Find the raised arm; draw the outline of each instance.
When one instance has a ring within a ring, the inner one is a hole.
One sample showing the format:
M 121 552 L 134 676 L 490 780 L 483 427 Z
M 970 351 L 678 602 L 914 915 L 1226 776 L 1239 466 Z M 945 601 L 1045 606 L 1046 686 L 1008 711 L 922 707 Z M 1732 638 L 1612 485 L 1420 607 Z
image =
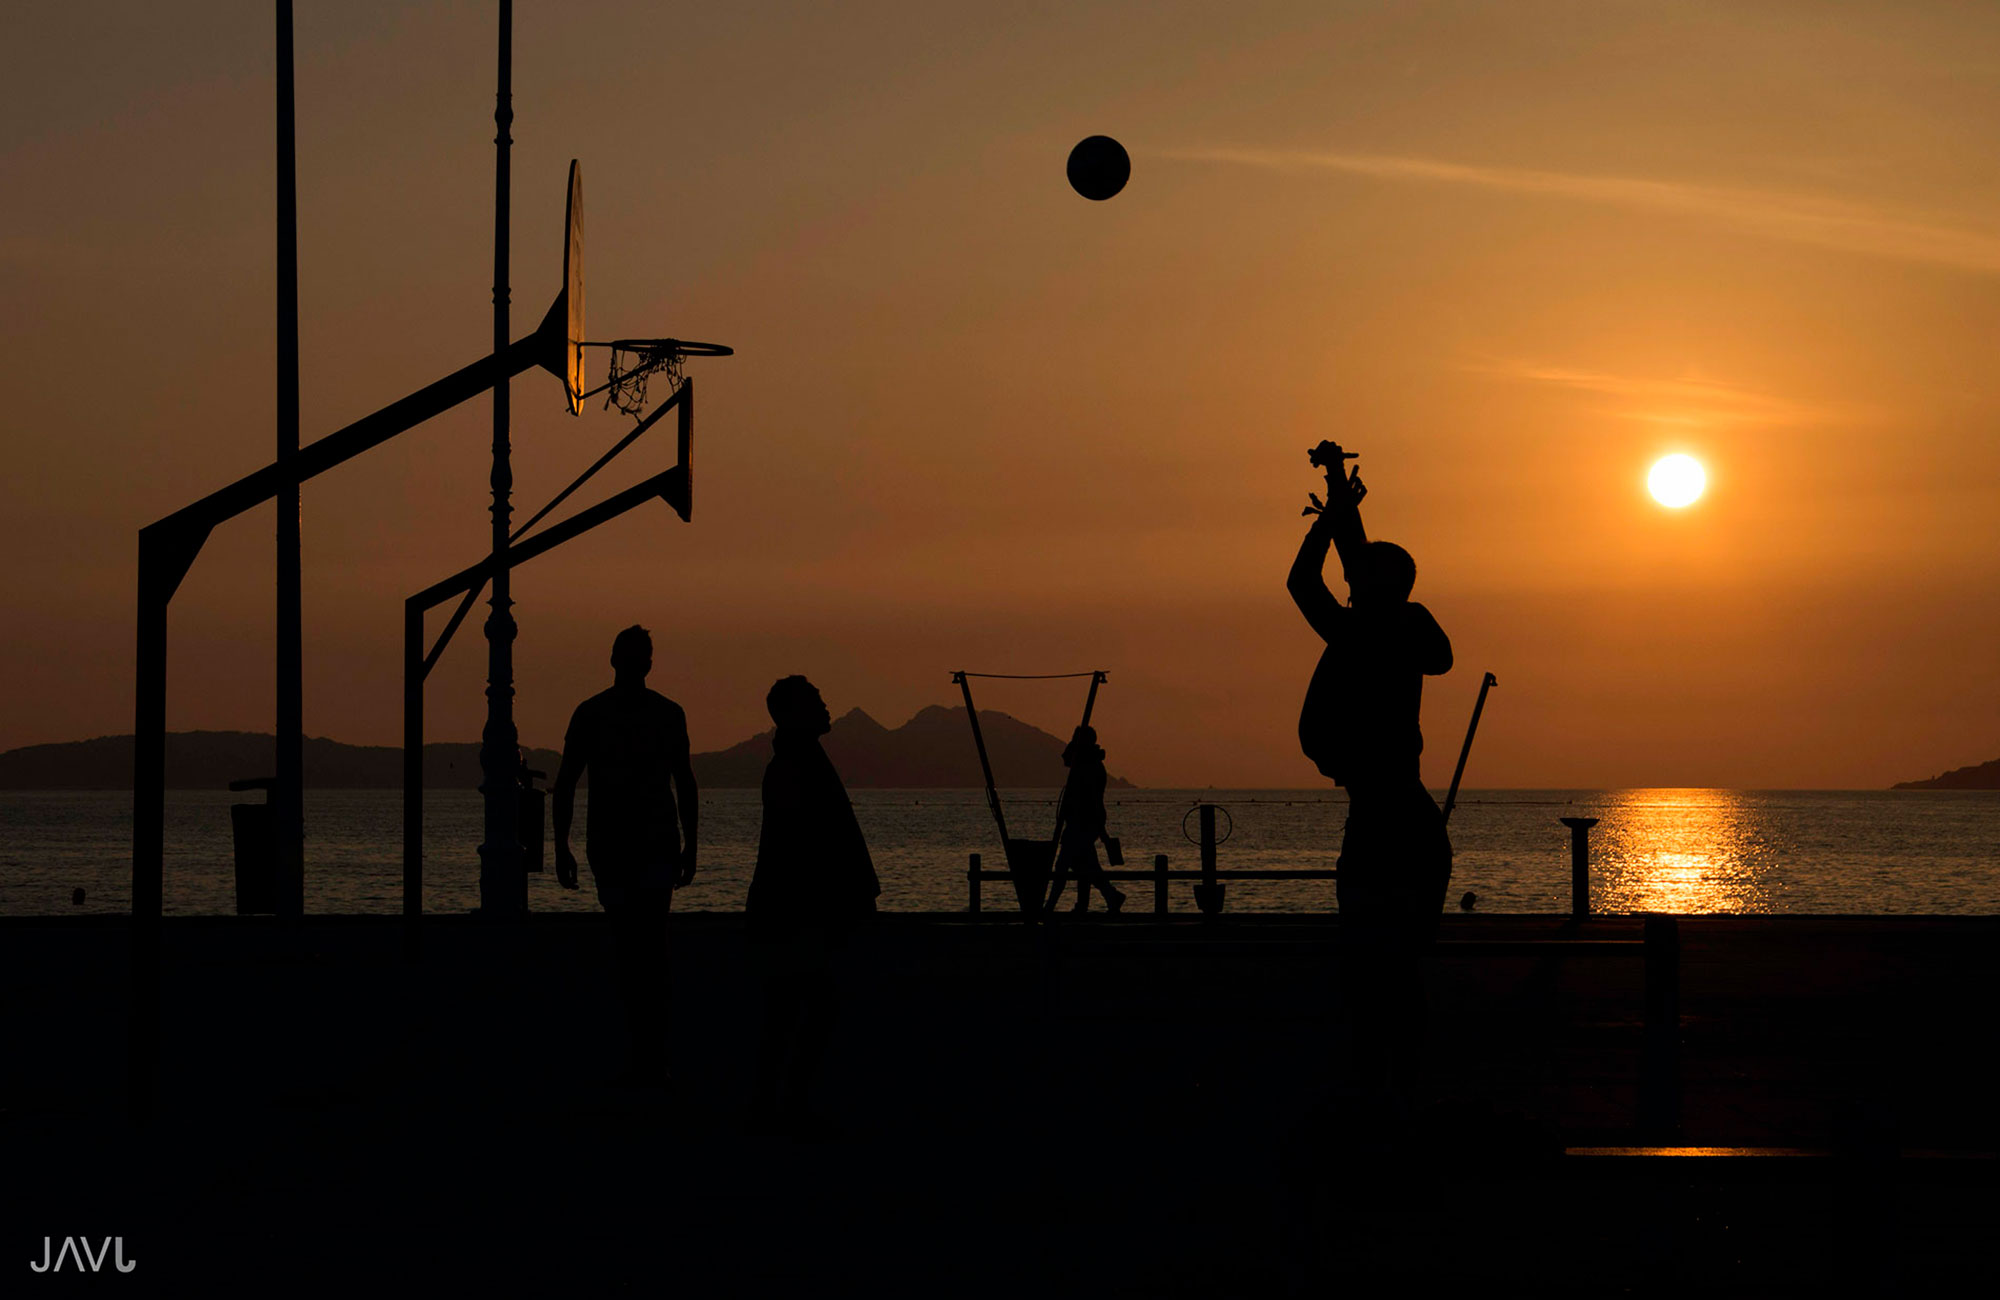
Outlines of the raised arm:
M 1309 623 L 1324 640 L 1332 641 L 1339 633 L 1340 620 L 1348 613 L 1327 588 L 1324 578 L 1325 559 L 1331 545 L 1341 556 L 1344 576 L 1358 562 L 1367 541 L 1357 505 L 1364 490 L 1357 476 L 1349 477 L 1337 455 L 1327 469 L 1328 498 L 1323 509 L 1316 514 L 1288 575 L 1287 589 Z
M 1331 642 L 1340 634 L 1340 620 L 1347 612 L 1326 586 L 1323 571 L 1333 533 L 1332 527 L 1325 514 L 1317 516 L 1302 542 L 1287 578 L 1287 590 L 1307 622 L 1322 639 Z
M 1354 571 L 1367 545 L 1367 539 L 1359 511 L 1359 504 L 1366 491 L 1357 471 L 1350 475 L 1337 456 L 1326 472 L 1328 495 L 1325 509 L 1321 517 L 1329 521 L 1333 545 L 1342 562 L 1344 576 Z

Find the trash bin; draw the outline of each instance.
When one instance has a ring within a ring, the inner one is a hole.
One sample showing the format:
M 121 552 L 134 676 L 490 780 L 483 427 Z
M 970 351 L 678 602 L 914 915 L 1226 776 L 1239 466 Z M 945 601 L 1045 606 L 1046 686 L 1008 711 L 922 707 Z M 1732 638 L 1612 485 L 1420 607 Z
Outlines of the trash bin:
M 266 792 L 267 802 L 233 804 L 231 808 L 236 884 L 236 910 L 238 914 L 276 913 L 276 835 L 275 810 L 267 800 L 276 783 L 275 776 L 231 781 L 227 788 L 234 793 L 261 789 Z
M 520 770 L 519 787 L 519 834 L 523 869 L 527 872 L 545 871 L 545 832 L 547 792 L 534 786 L 535 779 L 546 779 L 545 772 L 529 769 L 524 763 Z

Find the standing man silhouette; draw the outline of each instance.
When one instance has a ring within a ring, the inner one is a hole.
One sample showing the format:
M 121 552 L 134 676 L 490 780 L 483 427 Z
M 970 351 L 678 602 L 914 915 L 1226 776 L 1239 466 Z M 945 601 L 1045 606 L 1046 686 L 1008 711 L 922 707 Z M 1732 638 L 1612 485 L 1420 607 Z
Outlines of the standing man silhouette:
M 1446 673 L 1452 665 L 1451 642 L 1426 607 L 1409 599 L 1415 579 L 1415 563 L 1401 546 L 1367 539 L 1357 505 L 1367 489 L 1343 465 L 1349 454 L 1323 441 L 1310 458 L 1327 469 L 1328 499 L 1309 529 L 1288 575 L 1288 592 L 1326 646 L 1312 679 L 1298 726 L 1302 748 L 1322 773 L 1346 789 L 1350 800 L 1338 862 L 1337 895 L 1342 931 L 1341 951 L 1357 1080 L 1365 1099 L 1386 1108 L 1409 1103 L 1421 1069 L 1425 1027 L 1424 972 L 1450 876 L 1451 850 L 1441 811 L 1420 780 L 1422 677 Z M 1329 591 L 1322 575 L 1330 542 L 1339 554 L 1351 597 L 1344 606 Z
M 649 632 L 636 624 L 617 634 L 612 647 L 613 687 L 582 702 L 571 717 L 554 791 L 553 824 L 558 878 L 564 889 L 578 889 L 578 866 L 568 841 L 578 778 L 589 772 L 586 850 L 601 905 L 612 920 L 619 989 L 631 1042 L 625 1082 L 654 1086 L 670 1085 L 665 1039 L 668 1004 L 666 928 L 674 888 L 688 884 L 695 874 L 698 807 L 685 715 L 679 705 L 645 686 L 654 652 Z

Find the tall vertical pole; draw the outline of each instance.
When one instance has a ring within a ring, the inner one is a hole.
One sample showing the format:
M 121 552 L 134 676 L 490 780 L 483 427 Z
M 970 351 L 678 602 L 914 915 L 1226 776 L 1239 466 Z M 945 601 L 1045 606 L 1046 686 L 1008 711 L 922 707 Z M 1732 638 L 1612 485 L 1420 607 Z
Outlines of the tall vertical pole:
M 129 1096 L 134 1120 L 144 1124 L 154 1116 L 160 1047 L 163 882 L 165 721 L 167 674 L 167 615 L 174 582 L 161 574 L 160 548 L 143 532 L 139 544 L 134 729 L 132 919 L 130 939 Z
M 412 963 L 420 959 L 423 879 L 422 850 L 423 809 L 424 663 L 424 607 L 413 598 L 405 603 L 404 619 L 403 864 L 404 957 Z
M 512 652 L 516 629 L 511 610 L 508 546 L 511 517 L 511 494 L 509 378 L 502 359 L 510 344 L 509 271 L 512 0 L 500 0 L 496 109 L 496 168 L 494 264 L 492 492 L 491 552 L 493 559 L 490 610 L 484 631 L 489 643 L 488 710 L 481 751 L 484 839 L 481 849 L 481 912 L 490 915 L 512 915 L 526 911 L 526 879 L 522 869 L 518 825 L 518 737 L 514 722 Z
M 279 916 L 303 915 L 302 666 L 301 492 L 298 478 L 288 475 L 276 495 L 276 785 L 273 791 L 276 877 L 275 904 Z M 276 310 L 277 394 L 276 462 L 295 472 L 300 427 L 295 102 L 293 16 L 292 0 L 276 0 L 277 297 Z

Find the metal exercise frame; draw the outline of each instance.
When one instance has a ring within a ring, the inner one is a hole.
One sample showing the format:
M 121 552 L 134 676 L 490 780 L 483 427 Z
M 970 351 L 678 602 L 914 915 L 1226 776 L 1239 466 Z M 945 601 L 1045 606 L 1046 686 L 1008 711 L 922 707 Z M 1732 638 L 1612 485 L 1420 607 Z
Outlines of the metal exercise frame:
M 1108 674 L 1103 670 L 1058 674 L 1010 674 L 976 673 L 961 670 L 952 672 L 952 681 L 961 687 L 984 779 L 988 805 L 1000 834 L 1004 855 L 1008 858 L 1010 869 L 1014 866 L 1004 813 L 969 686 L 969 679 L 974 677 L 1007 680 L 1060 680 L 1089 677 L 1090 683 L 1080 726 L 1089 726 L 1099 685 L 1108 682 Z M 1059 798 L 1055 826 L 1050 839 L 1051 881 L 1064 818 L 1064 808 Z M 1043 912 L 1054 905 L 1052 896 L 1034 910 Z

